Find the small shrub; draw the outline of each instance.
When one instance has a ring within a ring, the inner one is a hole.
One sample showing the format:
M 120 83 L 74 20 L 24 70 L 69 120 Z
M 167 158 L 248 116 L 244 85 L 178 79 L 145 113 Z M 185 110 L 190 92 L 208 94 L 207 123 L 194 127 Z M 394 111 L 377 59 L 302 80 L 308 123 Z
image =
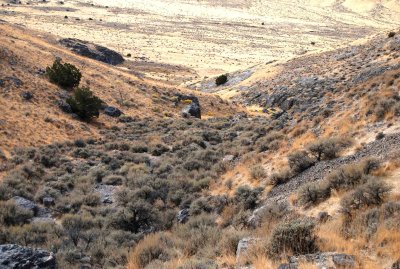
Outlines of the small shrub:
M 79 84 L 82 76 L 81 73 L 78 68 L 77 68 L 73 65 L 68 63 L 62 64 L 60 59 L 56 59 L 51 67 L 47 67 L 46 69 L 46 73 L 52 83 L 54 83 L 62 87 L 69 88 L 77 87 Z
M 228 80 L 228 76 L 224 74 L 225 75 L 221 75 L 217 77 L 215 82 L 217 86 L 219 86 L 225 84 Z
M 330 188 L 329 183 L 325 182 L 320 184 L 316 183 L 310 183 L 303 186 L 302 186 L 298 192 L 298 200 L 301 205 L 308 206 L 317 204 L 320 202 L 325 200 L 330 197 Z
M 281 171 L 276 173 L 273 173 L 270 178 L 270 184 L 274 186 L 280 185 L 284 184 L 289 181 L 292 176 L 292 174 L 290 170 L 289 169 L 285 169 Z
M 382 132 L 380 132 L 376 135 L 375 139 L 378 140 L 382 140 L 385 136 L 386 135 Z
M 315 223 L 310 220 L 306 219 L 297 219 L 295 220 L 289 221 L 278 224 L 272 232 L 272 236 L 268 246 L 268 252 L 271 257 L 276 259 L 283 254 L 290 255 L 300 255 L 313 253 L 317 251 L 316 238 L 314 231 Z
M 391 111 L 392 111 L 397 101 L 392 98 L 387 98 L 389 99 L 382 99 L 378 100 L 374 106 L 374 111 L 373 111 L 378 120 L 380 120 L 384 119 L 387 114 Z
M 92 91 L 88 88 L 77 88 L 71 97 L 67 99 L 67 103 L 71 106 L 72 111 L 78 115 L 82 120 L 89 121 L 93 118 L 99 116 L 99 111 L 101 107 L 102 103 L 101 99 L 94 95 Z
M 393 38 L 396 34 L 395 32 L 389 32 L 388 36 L 389 38 Z
M 265 177 L 266 177 L 267 174 L 264 167 L 261 165 L 255 165 L 250 168 L 250 175 L 252 179 L 261 179 Z
M 308 156 L 307 152 L 303 151 L 298 151 L 293 153 L 288 156 L 288 161 L 290 169 L 295 173 L 300 173 L 306 170 L 312 166 L 314 165 L 314 161 Z

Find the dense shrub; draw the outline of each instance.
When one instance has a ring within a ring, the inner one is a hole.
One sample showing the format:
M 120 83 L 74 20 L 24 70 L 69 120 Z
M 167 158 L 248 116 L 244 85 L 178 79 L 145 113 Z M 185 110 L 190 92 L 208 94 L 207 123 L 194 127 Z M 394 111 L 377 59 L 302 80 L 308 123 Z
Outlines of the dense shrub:
M 288 158 L 288 163 L 291 170 L 295 173 L 300 173 L 306 170 L 312 166 L 314 165 L 314 161 L 308 156 L 307 152 L 303 151 L 297 151 L 287 156 L 289 157 Z
M 118 229 L 119 229 L 136 233 L 150 229 L 154 229 L 160 221 L 159 212 L 150 204 L 146 202 L 140 200 L 135 202 L 126 204 L 126 207 L 122 208 L 115 213 L 111 217 L 111 221 L 110 225 Z
M 78 115 L 82 120 L 89 121 L 93 118 L 99 116 L 99 111 L 101 107 L 102 103 L 101 99 L 94 95 L 92 91 L 88 88 L 78 88 L 74 90 L 73 95 L 67 99 L 67 103 L 71 106 L 72 111 Z
M 254 209 L 258 203 L 259 196 L 262 192 L 262 188 L 256 188 L 254 189 L 248 186 L 242 186 L 237 189 L 234 198 L 237 204 L 241 205 L 244 209 Z
M 345 211 L 348 212 L 366 207 L 373 206 L 381 205 L 384 201 L 390 191 L 390 187 L 383 182 L 378 181 L 374 180 L 371 180 L 365 184 L 358 187 L 353 191 L 341 199 L 341 205 Z
M 370 174 L 379 167 L 379 161 L 372 158 L 370 158 L 365 160 L 358 163 L 350 164 L 340 168 L 335 172 L 328 176 L 327 180 L 329 181 L 331 188 L 338 190 L 349 189 L 353 187 L 364 183 L 368 181 Z
M 217 77 L 215 82 L 217 86 L 219 86 L 225 84 L 228 80 L 228 76 L 224 74 L 225 75 L 221 75 Z
M 52 83 L 54 83 L 62 87 L 69 88 L 77 87 L 79 84 L 82 76 L 81 73 L 78 68 L 77 69 L 74 65 L 67 63 L 62 64 L 60 59 L 56 59 L 51 67 L 47 67 L 46 69 L 46 73 Z
M 84 236 L 84 232 L 92 228 L 93 224 L 92 220 L 88 217 L 84 217 L 77 215 L 66 215 L 62 220 L 62 225 L 66 233 L 69 238 L 73 243 L 77 247 L 80 241 Z
M 317 251 L 316 238 L 314 231 L 315 223 L 308 219 L 298 219 L 294 220 L 288 221 L 278 224 L 272 232 L 271 240 L 268 245 L 268 253 L 272 258 L 277 259 L 285 255 L 300 255 L 313 253 Z

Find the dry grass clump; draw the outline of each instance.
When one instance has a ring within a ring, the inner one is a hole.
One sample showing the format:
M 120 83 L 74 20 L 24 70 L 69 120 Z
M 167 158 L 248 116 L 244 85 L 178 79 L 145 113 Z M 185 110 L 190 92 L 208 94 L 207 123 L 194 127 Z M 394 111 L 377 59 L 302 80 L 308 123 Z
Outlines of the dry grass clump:
M 151 263 L 155 264 L 157 261 L 164 262 L 171 259 L 171 251 L 170 249 L 173 243 L 167 234 L 158 233 L 154 234 L 147 235 L 144 239 L 139 242 L 130 256 L 128 265 L 126 269 L 142 269 L 146 267 Z

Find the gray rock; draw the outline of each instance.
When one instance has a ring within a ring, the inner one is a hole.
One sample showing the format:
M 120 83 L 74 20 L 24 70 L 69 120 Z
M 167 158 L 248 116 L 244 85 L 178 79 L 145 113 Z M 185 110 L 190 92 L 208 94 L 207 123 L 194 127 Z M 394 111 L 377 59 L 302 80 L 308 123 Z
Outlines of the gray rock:
M 246 255 L 250 247 L 254 245 L 258 240 L 257 238 L 247 237 L 249 238 L 244 238 L 239 241 L 236 252 L 236 263 L 240 265 L 246 257 Z
M 200 103 L 197 97 L 192 95 L 187 95 L 177 94 L 176 97 L 176 103 L 174 104 L 178 105 L 181 101 L 187 100 L 191 100 L 192 102 L 197 104 L 200 105 Z
M 55 204 L 54 198 L 50 197 L 45 197 L 44 196 L 43 201 L 44 206 L 49 207 L 54 206 Z
M 10 76 L 12 77 L 6 77 L 6 81 L 7 80 L 10 82 L 14 83 L 14 85 L 18 88 L 22 86 L 23 84 L 23 82 L 18 78 L 14 76 Z
M 36 249 L 9 244 L 5 245 L 0 245 L 0 269 L 56 269 L 56 259 L 53 253 L 48 252 L 44 250 Z
M 28 101 L 32 99 L 33 98 L 33 94 L 31 92 L 25 91 L 27 92 L 23 92 L 21 95 L 24 100 Z
M 180 102 L 186 100 L 190 100 L 192 103 L 185 107 L 182 111 L 182 116 L 185 117 L 195 117 L 201 119 L 201 110 L 200 103 L 197 97 L 192 95 L 186 95 L 178 94 L 177 96 L 175 105 L 177 106 Z
M 288 264 L 283 264 L 279 265 L 278 269 L 297 269 L 297 265 L 292 263 L 286 263 Z
M 37 204 L 32 201 L 25 198 L 18 196 L 16 196 L 11 199 L 17 206 L 18 206 L 24 209 L 31 211 L 35 216 L 37 213 L 39 208 L 38 208 Z
M 123 63 L 124 59 L 122 55 L 112 50 L 102 46 L 85 41 L 77 39 L 72 38 L 60 39 L 60 44 L 68 48 L 72 51 L 80 55 L 103 62 L 113 65 L 117 65 Z
M 180 223 L 184 223 L 188 220 L 189 216 L 189 210 L 187 209 L 183 209 L 179 211 L 177 215 L 177 221 Z
M 201 119 L 201 110 L 200 106 L 196 103 L 192 102 L 191 104 L 185 107 L 182 111 L 182 116 L 186 118 L 189 117 L 193 117 Z
M 39 70 L 38 68 L 37 74 L 40 75 L 45 75 L 46 71 L 45 69 L 40 68 Z
M 60 100 L 58 103 L 58 106 L 63 112 L 68 113 L 72 113 L 72 109 L 70 105 L 65 101 L 64 100 Z
M 355 267 L 355 257 L 350 255 L 344 254 L 334 254 L 333 256 L 332 254 L 332 259 L 335 265 L 347 268 L 351 268 Z
M 222 162 L 227 163 L 232 162 L 234 160 L 235 156 L 233 155 L 226 155 L 222 160 Z
M 297 256 L 293 256 L 289 258 L 289 264 L 297 265 L 304 262 L 315 264 L 317 268 L 321 269 L 328 268 L 355 268 L 355 260 L 354 256 L 349 255 L 340 253 L 328 252 L 324 252 L 326 253 L 321 253 L 309 254 Z
M 117 117 L 121 116 L 122 112 L 117 108 L 115 107 L 109 106 L 105 108 L 104 111 L 105 114 L 112 117 Z
M 81 263 L 86 264 L 90 264 L 91 262 L 91 258 L 87 256 L 86 256 L 80 259 L 80 261 Z
M 116 189 L 116 186 L 110 185 L 98 184 L 95 188 L 99 193 L 100 194 L 102 203 L 106 204 L 110 204 L 114 203 L 114 198 L 113 196 Z
M 326 212 L 319 212 L 317 217 L 318 221 L 323 223 L 327 221 L 330 217 L 328 213 Z

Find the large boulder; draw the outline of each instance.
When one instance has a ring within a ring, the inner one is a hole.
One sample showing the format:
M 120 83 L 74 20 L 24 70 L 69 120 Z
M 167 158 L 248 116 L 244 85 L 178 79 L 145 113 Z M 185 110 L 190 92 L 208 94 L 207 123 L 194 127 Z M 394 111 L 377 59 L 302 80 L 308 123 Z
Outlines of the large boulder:
M 185 117 L 195 117 L 201 119 L 201 109 L 199 99 L 195 96 L 191 95 L 187 95 L 177 94 L 176 96 L 176 100 L 175 105 L 177 105 L 181 102 L 185 102 L 188 101 L 191 103 L 185 107 L 182 111 L 182 116 Z
M 182 116 L 186 118 L 189 117 L 193 117 L 201 119 L 201 109 L 199 105 L 197 103 L 193 102 L 191 104 L 185 107 L 182 111 Z
M 123 56 L 115 51 L 102 46 L 85 41 L 77 39 L 72 38 L 60 39 L 60 44 L 68 48 L 72 51 L 80 55 L 100 61 L 108 64 L 115 65 L 121 64 L 124 60 Z
M 0 269 L 56 269 L 56 259 L 53 253 L 48 252 L 44 250 L 38 249 L 34 249 L 17 245 L 9 244 L 4 245 L 0 245 Z

